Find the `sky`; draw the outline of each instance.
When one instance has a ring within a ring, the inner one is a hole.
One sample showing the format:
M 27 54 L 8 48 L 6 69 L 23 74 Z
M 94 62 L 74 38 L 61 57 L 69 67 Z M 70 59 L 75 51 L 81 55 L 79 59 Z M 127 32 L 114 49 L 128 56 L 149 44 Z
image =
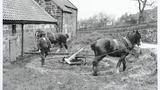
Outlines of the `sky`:
M 81 20 L 86 19 L 93 16 L 94 15 L 100 13 L 98 12 L 103 12 L 107 14 L 108 16 L 112 16 L 116 18 L 114 19 L 116 19 L 127 12 L 127 13 L 131 14 L 130 13 L 134 14 L 138 12 L 138 7 L 137 2 L 136 2 L 132 0 L 68 0 L 71 2 L 78 8 L 78 20 L 83 19 Z

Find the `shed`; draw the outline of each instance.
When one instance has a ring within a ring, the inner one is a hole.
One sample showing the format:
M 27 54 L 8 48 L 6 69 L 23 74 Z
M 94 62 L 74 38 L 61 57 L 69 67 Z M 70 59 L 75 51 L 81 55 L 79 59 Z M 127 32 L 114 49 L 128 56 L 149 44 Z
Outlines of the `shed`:
M 16 36 L 13 34 L 12 34 L 9 40 L 9 54 L 10 60 L 11 58 L 13 62 L 16 59 L 17 55 L 16 56 L 17 50 L 19 48 L 21 49 L 21 55 L 22 57 L 24 52 L 23 50 L 24 48 L 24 25 L 27 24 L 57 24 L 57 20 L 52 17 L 44 10 L 33 0 L 4 0 L 3 3 L 3 25 L 12 25 L 12 33 L 15 33 L 14 32 L 15 26 L 13 25 L 18 24 L 22 25 L 21 26 L 20 36 L 21 40 L 20 39 L 21 47 L 21 48 L 18 46 L 17 48 L 17 41 L 16 43 L 17 36 Z

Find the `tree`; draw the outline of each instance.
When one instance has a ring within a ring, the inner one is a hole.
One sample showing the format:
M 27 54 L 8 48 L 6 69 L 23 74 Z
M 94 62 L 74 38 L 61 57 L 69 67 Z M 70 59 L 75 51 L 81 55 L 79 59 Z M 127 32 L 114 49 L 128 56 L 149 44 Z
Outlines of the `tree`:
M 101 12 L 96 15 L 99 23 L 98 22 L 99 26 L 98 24 L 99 27 L 103 27 L 110 23 L 111 23 L 112 19 L 111 17 L 106 14 L 102 12 Z
M 151 0 L 133 0 L 138 2 L 139 14 L 139 18 L 138 22 L 141 23 L 144 21 L 143 13 L 146 6 L 153 6 L 155 3 L 155 1 Z
M 137 22 L 137 20 L 130 14 L 126 13 L 124 14 L 116 21 L 116 25 L 130 25 L 138 23 Z
M 96 29 L 100 27 L 105 27 L 105 26 L 113 24 L 114 20 L 114 17 L 109 16 L 102 12 L 99 13 L 87 19 L 81 20 L 78 21 L 78 26 L 79 30 L 83 30 L 91 28 L 89 29 Z

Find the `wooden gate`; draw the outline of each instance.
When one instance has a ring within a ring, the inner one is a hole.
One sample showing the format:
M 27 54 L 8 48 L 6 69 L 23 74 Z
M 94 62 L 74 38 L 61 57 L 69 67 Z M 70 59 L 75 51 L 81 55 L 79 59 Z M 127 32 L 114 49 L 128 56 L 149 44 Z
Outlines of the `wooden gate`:
M 9 56 L 11 61 L 16 61 L 17 53 L 17 37 L 15 36 L 11 36 L 10 40 L 9 41 Z

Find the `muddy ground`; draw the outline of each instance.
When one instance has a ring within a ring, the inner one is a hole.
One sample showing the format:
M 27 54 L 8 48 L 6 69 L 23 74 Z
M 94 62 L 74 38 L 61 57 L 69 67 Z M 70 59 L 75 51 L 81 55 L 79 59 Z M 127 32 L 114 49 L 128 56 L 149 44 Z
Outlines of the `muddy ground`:
M 51 55 L 46 58 L 45 65 L 46 66 L 42 67 L 41 68 L 40 57 L 35 55 L 30 56 L 26 56 L 23 60 L 22 58 L 17 61 L 18 62 L 12 63 L 8 62 L 4 62 L 3 67 L 3 90 L 157 90 L 157 67 L 156 50 L 154 49 L 143 49 L 141 55 L 137 58 L 133 57 L 135 56 L 130 56 L 126 59 L 127 63 L 127 68 L 125 72 L 121 71 L 118 75 L 115 71 L 115 67 L 118 60 L 118 58 L 108 57 L 104 58 L 100 65 L 99 70 L 100 68 L 99 75 L 100 76 L 92 76 L 92 65 L 91 63 L 93 59 L 93 57 L 88 57 L 87 60 L 87 64 L 85 65 L 73 65 L 71 66 L 67 64 L 63 64 L 59 62 L 61 61 L 63 56 L 55 56 Z

